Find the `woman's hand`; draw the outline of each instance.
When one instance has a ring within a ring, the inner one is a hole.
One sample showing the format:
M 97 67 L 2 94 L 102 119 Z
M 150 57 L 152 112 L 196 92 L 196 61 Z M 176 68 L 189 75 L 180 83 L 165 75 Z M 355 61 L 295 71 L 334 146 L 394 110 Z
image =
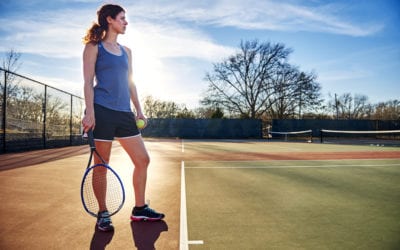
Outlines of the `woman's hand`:
M 145 124 L 141 129 L 143 129 L 147 126 L 148 122 L 147 117 L 145 117 L 141 112 L 138 112 L 137 116 L 136 114 L 136 122 L 141 119 L 142 120 L 143 120 Z
M 85 114 L 82 120 L 82 124 L 83 126 L 84 132 L 88 132 L 91 128 L 92 131 L 95 127 L 95 118 L 94 111 L 90 111 L 86 110 Z

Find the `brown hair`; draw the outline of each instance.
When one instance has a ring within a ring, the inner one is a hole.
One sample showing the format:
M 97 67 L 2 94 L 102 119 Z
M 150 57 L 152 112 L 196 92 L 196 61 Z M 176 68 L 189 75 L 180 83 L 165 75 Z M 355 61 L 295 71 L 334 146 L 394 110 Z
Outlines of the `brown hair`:
M 121 12 L 125 12 L 125 11 L 121 6 L 112 4 L 106 4 L 101 7 L 97 12 L 98 22 L 93 24 L 87 31 L 85 37 L 83 38 L 83 42 L 84 44 L 93 43 L 97 43 L 103 39 L 105 35 L 105 33 L 108 29 L 108 23 L 106 18 L 110 16 L 111 18 L 115 19 L 117 15 Z

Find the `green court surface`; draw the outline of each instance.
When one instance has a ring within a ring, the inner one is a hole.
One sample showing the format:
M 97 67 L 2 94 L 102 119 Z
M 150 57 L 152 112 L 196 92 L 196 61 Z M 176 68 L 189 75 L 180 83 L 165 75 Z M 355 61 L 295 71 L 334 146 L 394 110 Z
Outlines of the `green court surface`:
M 400 249 L 400 157 L 389 159 L 350 159 L 298 160 L 252 160 L 251 152 L 272 152 L 280 146 L 280 151 L 293 152 L 341 152 L 364 151 L 366 155 L 378 151 L 395 151 L 399 157 L 399 148 L 390 148 L 362 146 L 346 146 L 315 144 L 297 144 L 283 143 L 267 145 L 260 143 L 246 145 L 239 143 L 204 143 L 186 142 L 184 152 L 192 156 L 201 151 L 207 157 L 187 158 L 184 165 L 185 171 L 189 249 Z M 249 154 L 249 159 L 235 160 L 229 158 L 243 151 Z M 222 161 L 211 152 L 226 152 Z
M 129 218 L 134 202 L 133 188 L 131 183 L 134 166 L 121 146 L 114 144 L 110 164 L 118 172 L 124 183 L 127 198 L 123 209 L 113 217 L 115 233 L 107 234 L 95 229 L 95 218 L 87 215 L 82 206 L 80 198 L 80 184 L 88 159 L 89 149 L 88 145 L 0 155 L 0 195 L 3 232 L 0 236 L 0 249 L 162 249 L 171 250 L 182 249 L 319 249 L 400 249 L 400 147 L 333 145 L 335 144 L 271 142 L 264 140 L 190 140 L 146 138 L 145 142 L 151 156 L 146 193 L 152 207 L 167 214 L 165 220 L 159 223 L 131 223 Z

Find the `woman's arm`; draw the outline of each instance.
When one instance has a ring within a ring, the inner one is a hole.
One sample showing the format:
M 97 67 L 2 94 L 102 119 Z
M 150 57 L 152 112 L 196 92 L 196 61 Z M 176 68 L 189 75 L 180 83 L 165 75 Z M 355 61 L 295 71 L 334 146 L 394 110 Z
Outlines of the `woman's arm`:
M 90 129 L 94 129 L 95 125 L 94 106 L 94 91 L 93 87 L 95 72 L 95 65 L 97 58 L 98 49 L 96 44 L 90 43 L 85 45 L 83 53 L 83 67 L 84 85 L 84 89 L 85 107 L 86 105 L 85 113 L 82 122 L 85 133 Z

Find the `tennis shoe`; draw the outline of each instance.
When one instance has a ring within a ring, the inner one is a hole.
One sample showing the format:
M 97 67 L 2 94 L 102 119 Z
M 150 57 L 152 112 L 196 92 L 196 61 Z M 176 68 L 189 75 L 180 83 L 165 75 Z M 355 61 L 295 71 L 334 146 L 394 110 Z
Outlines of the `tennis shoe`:
M 109 231 L 113 231 L 114 230 L 114 226 L 113 225 L 108 211 L 101 211 L 103 212 L 99 212 L 97 218 L 97 225 L 98 229 L 105 232 Z
M 156 211 L 152 209 L 146 204 L 143 208 L 139 208 L 135 207 L 134 208 L 132 212 L 131 219 L 133 221 L 157 221 L 162 220 L 165 216 L 164 214 L 156 212 Z

